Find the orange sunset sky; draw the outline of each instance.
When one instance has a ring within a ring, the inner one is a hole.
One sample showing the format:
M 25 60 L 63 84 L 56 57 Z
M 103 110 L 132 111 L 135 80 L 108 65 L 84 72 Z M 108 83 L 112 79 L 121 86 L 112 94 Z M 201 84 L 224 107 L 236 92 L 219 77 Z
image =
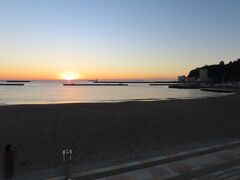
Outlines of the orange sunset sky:
M 187 75 L 191 69 L 208 64 L 215 64 L 222 60 L 226 62 L 239 58 L 240 26 L 236 18 L 240 17 L 238 8 L 240 3 L 236 1 L 229 2 L 220 0 L 206 1 L 189 1 L 185 0 L 161 1 L 136 1 L 132 0 L 112 1 L 107 0 L 97 1 L 60 1 L 27 1 L 22 1 L 0 1 L 0 79 L 31 80 L 51 80 L 64 79 L 72 73 L 73 78 L 88 79 L 144 79 L 175 80 L 178 75 Z

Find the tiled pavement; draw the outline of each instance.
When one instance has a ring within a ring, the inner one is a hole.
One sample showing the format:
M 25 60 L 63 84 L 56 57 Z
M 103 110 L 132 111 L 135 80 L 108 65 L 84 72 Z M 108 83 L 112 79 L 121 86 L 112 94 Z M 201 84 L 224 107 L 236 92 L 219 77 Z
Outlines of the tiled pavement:
M 207 148 L 202 148 L 190 151 L 186 151 L 168 156 L 164 156 L 147 159 L 141 161 L 131 162 L 115 166 L 92 170 L 70 175 L 74 179 L 91 179 L 112 180 L 129 180 L 142 179 L 140 180 L 149 179 L 210 179 L 221 179 L 221 177 L 226 177 L 240 179 L 240 141 L 233 142 L 221 145 L 217 145 Z
M 198 180 L 213 179 L 222 179 L 235 180 L 239 180 L 240 178 L 240 165 L 237 165 L 237 166 L 219 171 L 214 172 L 204 176 L 199 176 L 201 177 L 197 178 Z
M 204 176 L 203 175 L 202 179 L 209 177 L 214 177 L 220 173 L 224 174 L 223 170 L 227 167 L 234 167 L 232 168 L 238 167 L 237 170 L 239 170 L 240 158 L 240 148 L 234 148 L 236 149 L 226 150 L 197 157 L 178 161 L 174 162 L 155 166 L 138 170 L 128 172 L 117 175 L 101 178 L 101 180 L 108 180 L 120 179 L 124 180 L 143 179 L 163 179 L 174 178 L 189 179 L 198 177 L 204 174 L 208 174 Z M 218 174 L 215 174 L 217 170 Z

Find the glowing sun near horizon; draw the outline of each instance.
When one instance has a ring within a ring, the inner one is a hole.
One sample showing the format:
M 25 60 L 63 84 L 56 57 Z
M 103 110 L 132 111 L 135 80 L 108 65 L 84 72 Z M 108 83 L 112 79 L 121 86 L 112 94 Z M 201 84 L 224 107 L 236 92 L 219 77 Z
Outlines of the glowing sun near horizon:
M 67 81 L 75 80 L 80 78 L 80 75 L 78 73 L 74 72 L 63 72 L 65 73 L 61 73 L 60 78 L 64 80 L 69 80 Z

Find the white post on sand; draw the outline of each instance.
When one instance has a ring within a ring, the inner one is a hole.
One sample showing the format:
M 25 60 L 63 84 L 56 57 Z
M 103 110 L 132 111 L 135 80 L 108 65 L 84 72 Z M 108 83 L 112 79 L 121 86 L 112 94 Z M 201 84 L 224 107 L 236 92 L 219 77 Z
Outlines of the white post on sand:
M 72 160 L 72 149 L 64 149 L 62 153 L 63 153 L 63 157 L 64 169 L 65 172 L 64 172 L 66 176 L 66 179 L 70 179 L 69 176 L 70 175 L 69 172 L 69 164 Z

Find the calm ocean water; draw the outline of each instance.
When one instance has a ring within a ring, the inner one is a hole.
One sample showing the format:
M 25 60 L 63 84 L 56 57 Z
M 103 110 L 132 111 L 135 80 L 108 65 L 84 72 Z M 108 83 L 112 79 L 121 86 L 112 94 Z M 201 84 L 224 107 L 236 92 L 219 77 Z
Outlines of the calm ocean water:
M 156 100 L 164 100 L 174 98 L 181 99 L 198 98 L 202 98 L 215 96 L 219 96 L 226 95 L 223 93 L 206 92 L 195 89 L 170 89 L 166 86 L 150 86 L 147 84 L 129 84 L 129 86 L 118 86 L 114 87 L 110 86 L 105 87 L 101 86 L 94 87 L 90 86 L 62 86 L 63 81 L 32 81 L 24 84 L 26 86 L 0 86 L 0 105 L 21 104 L 44 104 L 65 103 L 88 102 L 109 102 L 130 101 L 137 100 L 141 101 Z M 74 83 L 87 83 L 82 81 L 74 81 Z M 2 80 L 0 83 L 4 83 Z

